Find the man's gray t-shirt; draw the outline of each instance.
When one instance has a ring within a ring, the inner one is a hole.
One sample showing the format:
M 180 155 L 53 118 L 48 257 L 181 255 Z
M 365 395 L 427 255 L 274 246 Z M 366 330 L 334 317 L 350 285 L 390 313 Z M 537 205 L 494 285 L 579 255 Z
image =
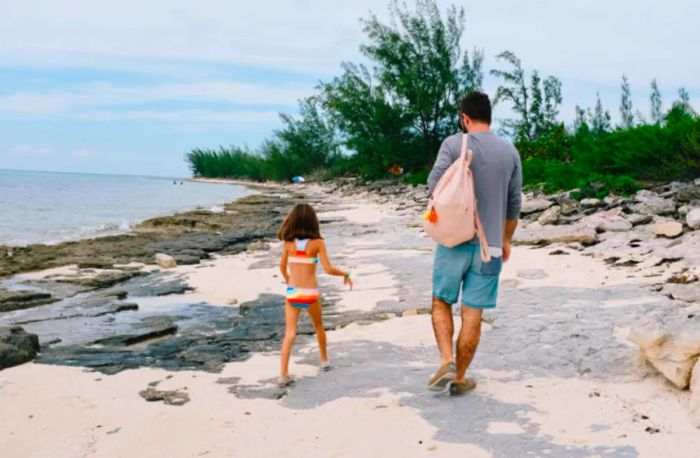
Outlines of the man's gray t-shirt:
M 505 219 L 517 220 L 521 207 L 522 176 L 521 161 L 518 153 L 513 145 L 490 131 L 471 133 L 468 138 L 468 147 L 473 153 L 471 168 L 474 178 L 478 212 L 488 241 L 488 245 L 494 247 L 502 247 Z M 431 194 L 444 173 L 460 156 L 461 151 L 462 133 L 457 133 L 446 138 L 441 145 L 437 158 L 428 179 L 428 186 Z M 470 243 L 478 243 L 476 236 Z

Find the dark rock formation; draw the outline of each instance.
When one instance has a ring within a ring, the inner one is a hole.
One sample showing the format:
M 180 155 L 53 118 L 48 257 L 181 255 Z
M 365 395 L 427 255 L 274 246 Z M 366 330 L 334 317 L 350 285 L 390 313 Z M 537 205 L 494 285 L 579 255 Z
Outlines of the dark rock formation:
M 4 327 L 0 329 L 0 370 L 30 361 L 35 358 L 40 348 L 38 338 L 36 335 L 25 332 L 21 327 Z

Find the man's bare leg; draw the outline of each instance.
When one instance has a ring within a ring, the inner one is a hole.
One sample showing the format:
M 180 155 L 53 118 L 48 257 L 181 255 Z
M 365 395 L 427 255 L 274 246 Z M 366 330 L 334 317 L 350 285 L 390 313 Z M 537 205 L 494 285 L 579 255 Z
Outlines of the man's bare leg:
M 435 336 L 441 357 L 441 365 L 449 363 L 453 361 L 453 342 L 454 326 L 451 305 L 433 296 L 432 305 L 432 322 Z
M 457 353 L 455 382 L 463 382 L 465 379 L 465 374 L 472 360 L 478 346 L 480 338 L 481 328 L 482 310 L 468 307 L 462 305 L 461 310 L 462 323 L 457 342 Z

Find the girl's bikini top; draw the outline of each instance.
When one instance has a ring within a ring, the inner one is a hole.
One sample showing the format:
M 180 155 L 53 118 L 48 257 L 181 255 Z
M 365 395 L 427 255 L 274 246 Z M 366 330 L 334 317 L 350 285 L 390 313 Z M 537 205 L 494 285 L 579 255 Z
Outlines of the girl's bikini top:
M 318 257 L 310 257 L 306 252 L 306 246 L 310 239 L 295 239 L 296 252 L 294 256 L 289 257 L 288 263 L 309 264 L 317 264 L 319 261 Z

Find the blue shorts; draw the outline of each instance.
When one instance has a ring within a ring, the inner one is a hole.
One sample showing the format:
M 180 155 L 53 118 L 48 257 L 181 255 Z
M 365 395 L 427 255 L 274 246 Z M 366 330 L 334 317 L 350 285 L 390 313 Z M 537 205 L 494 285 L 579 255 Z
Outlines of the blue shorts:
M 454 304 L 458 301 L 460 290 L 462 295 L 462 305 L 477 309 L 494 308 L 496 304 L 500 274 L 502 267 L 502 257 L 491 257 L 490 261 L 484 264 L 480 255 L 480 245 L 467 242 L 452 248 L 447 248 L 438 244 L 436 249 L 433 270 L 433 296 L 450 304 Z

